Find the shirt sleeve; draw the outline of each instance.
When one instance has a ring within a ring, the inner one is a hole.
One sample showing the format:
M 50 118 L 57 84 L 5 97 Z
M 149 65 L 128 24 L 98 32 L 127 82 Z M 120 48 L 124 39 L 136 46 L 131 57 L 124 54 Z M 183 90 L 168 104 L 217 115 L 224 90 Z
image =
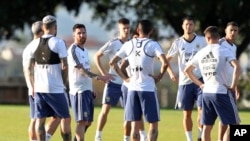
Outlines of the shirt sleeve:
M 199 58 L 200 54 L 199 56 L 200 53 L 199 52 L 195 54 L 194 57 L 187 63 L 197 68 L 199 67 L 199 60 L 200 56 Z
M 227 49 L 226 48 L 223 52 L 224 55 L 226 55 L 226 60 L 229 62 L 236 59 L 235 55 L 230 51 Z
M 111 49 L 112 47 L 112 42 L 110 41 L 106 42 L 99 50 L 101 53 L 102 51 L 102 54 L 106 55 L 107 54 L 111 54 L 109 53 L 113 50 Z
M 70 48 L 70 50 L 69 54 L 70 52 L 74 63 L 74 66 L 80 65 L 82 61 L 80 55 L 81 54 L 77 51 L 77 47 L 74 46 Z
M 28 46 L 23 50 L 22 57 L 22 64 L 24 69 L 27 69 L 29 65 L 30 55 L 28 55 L 29 53 L 28 54 L 29 50 L 28 52 Z
M 155 50 L 155 56 L 157 56 L 157 57 L 163 54 L 164 54 L 164 52 L 162 48 L 158 42 L 154 42 Z
M 172 44 L 167 54 L 167 56 L 174 57 L 178 54 L 178 44 L 177 46 L 178 40 L 175 40 Z
M 59 58 L 63 58 L 67 57 L 67 48 L 65 42 L 63 40 L 59 39 L 57 43 L 57 46 Z
M 120 49 L 120 50 L 115 54 L 121 58 L 123 58 L 127 57 L 132 50 L 131 51 L 132 44 L 131 46 L 129 42 L 125 42 Z

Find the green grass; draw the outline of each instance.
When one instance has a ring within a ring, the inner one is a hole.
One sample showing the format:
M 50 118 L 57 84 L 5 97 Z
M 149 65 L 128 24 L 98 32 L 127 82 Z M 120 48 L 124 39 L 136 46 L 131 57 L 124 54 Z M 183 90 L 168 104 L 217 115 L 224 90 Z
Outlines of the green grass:
M 29 109 L 28 105 L 0 105 L 0 132 L 1 136 L 0 137 L 0 141 L 23 141 L 28 140 L 28 135 L 27 130 L 29 122 Z M 185 141 L 185 136 L 182 125 L 182 111 L 175 110 L 171 109 L 161 109 L 161 120 L 159 123 L 159 132 L 158 141 Z M 123 109 L 119 108 L 113 108 L 110 112 L 107 123 L 104 129 L 103 134 L 103 141 L 123 141 Z M 94 121 L 92 125 L 88 130 L 85 138 L 88 141 L 94 140 L 97 118 L 101 107 L 96 107 L 95 110 Z M 241 124 L 250 124 L 250 112 L 244 111 L 240 111 Z M 193 130 L 193 136 L 195 140 L 197 136 L 197 125 L 195 121 L 196 115 L 198 113 L 194 110 L 193 117 L 194 121 Z M 50 141 L 60 141 L 61 139 L 60 134 L 58 128 L 56 132 Z M 217 121 L 215 126 L 212 132 L 212 140 L 217 140 Z M 74 135 L 75 124 L 74 120 L 72 119 L 72 132 Z M 147 126 L 148 128 L 147 122 L 145 125 L 147 132 Z

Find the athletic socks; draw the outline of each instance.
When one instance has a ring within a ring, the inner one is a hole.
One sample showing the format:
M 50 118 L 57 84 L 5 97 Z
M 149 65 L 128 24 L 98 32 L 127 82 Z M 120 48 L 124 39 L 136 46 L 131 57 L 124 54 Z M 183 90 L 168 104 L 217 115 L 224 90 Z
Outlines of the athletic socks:
M 188 141 L 193 141 L 192 136 L 192 131 L 187 131 L 185 132 L 187 140 Z
M 47 134 L 46 132 L 45 141 L 50 141 L 50 138 L 51 140 L 52 135 L 48 133 Z
M 145 131 L 143 130 L 144 131 L 139 131 L 140 135 L 140 141 L 147 141 L 147 135 Z
M 130 136 L 124 136 L 124 141 L 130 141 Z
M 101 141 L 102 133 L 102 131 L 96 131 L 95 140 L 97 141 Z
M 202 128 L 198 128 L 198 139 L 201 139 L 202 137 Z

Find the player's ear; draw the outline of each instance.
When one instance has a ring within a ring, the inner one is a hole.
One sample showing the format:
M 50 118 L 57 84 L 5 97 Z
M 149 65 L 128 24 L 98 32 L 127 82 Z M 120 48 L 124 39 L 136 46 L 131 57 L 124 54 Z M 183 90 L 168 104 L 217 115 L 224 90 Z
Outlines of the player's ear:
M 140 33 L 140 31 L 138 27 L 137 26 L 136 31 L 139 35 Z
M 150 36 L 154 31 L 154 29 L 152 29 L 149 33 Z

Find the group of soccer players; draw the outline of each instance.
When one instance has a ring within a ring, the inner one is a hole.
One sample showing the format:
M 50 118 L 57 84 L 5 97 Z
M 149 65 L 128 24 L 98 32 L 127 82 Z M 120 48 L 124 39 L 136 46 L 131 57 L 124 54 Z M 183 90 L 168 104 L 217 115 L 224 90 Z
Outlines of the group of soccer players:
M 238 33 L 238 25 L 234 22 L 229 22 L 225 30 L 226 36 L 219 40 L 220 36 L 216 27 L 209 27 L 204 31 L 205 37 L 195 34 L 195 21 L 190 17 L 184 17 L 182 26 L 184 34 L 173 42 L 167 54 L 164 53 L 162 47 L 155 41 L 149 38 L 153 31 L 153 24 L 148 20 L 139 20 L 136 30 L 138 37 L 130 39 L 130 23 L 128 19 L 122 17 L 118 22 L 119 36 L 109 41 L 98 50 L 94 57 L 95 63 L 101 75 L 96 74 L 91 71 L 88 53 L 85 44 L 87 37 L 87 31 L 84 24 L 75 24 L 73 27 L 73 33 L 74 43 L 67 49 L 64 41 L 56 36 L 57 26 L 55 17 L 49 15 L 44 17 L 38 26 L 34 24 L 33 34 L 44 31 L 25 48 L 23 55 L 23 60 L 24 72 L 27 84 L 29 88 L 32 121 L 30 127 L 30 141 L 43 140 L 49 141 L 54 132 L 59 124 L 61 124 L 61 131 L 63 140 L 70 141 L 71 137 L 70 118 L 67 100 L 65 96 L 65 87 L 67 79 L 69 83 L 69 91 L 70 101 L 76 123 L 74 140 L 83 141 L 85 132 L 91 124 L 93 120 L 95 94 L 93 91 L 93 87 L 91 78 L 105 82 L 101 112 L 99 113 L 96 130 L 95 141 L 102 141 L 102 132 L 107 121 L 108 114 L 111 107 L 117 105 L 118 101 L 122 98 L 122 104 L 124 108 L 124 141 L 156 141 L 158 136 L 158 122 L 160 118 L 156 84 L 162 79 L 166 71 L 174 82 L 178 82 L 178 92 L 176 100 L 176 108 L 183 110 L 183 125 L 186 135 L 188 141 L 192 141 L 192 112 L 195 101 L 197 102 L 198 112 L 198 116 L 197 120 L 199 128 L 198 140 L 211 141 L 210 134 L 215 118 L 219 116 L 221 120 L 219 131 L 218 141 L 228 140 L 226 132 L 229 124 L 239 124 L 239 119 L 236 106 L 236 100 L 239 95 L 236 85 L 237 80 L 239 76 L 239 66 L 236 60 L 236 48 L 234 41 Z M 168 61 L 178 55 L 179 79 L 173 71 Z M 104 69 L 101 58 L 108 55 L 110 68 L 108 72 Z M 156 76 L 154 73 L 154 58 L 161 62 L 161 67 Z M 144 118 L 149 124 L 148 134 L 145 133 L 143 122 Z M 46 117 L 52 117 L 45 130 L 44 126 Z M 220 97 L 221 101 L 216 101 L 216 96 Z M 222 101 L 227 104 L 222 107 Z M 223 110 L 228 109 L 226 113 Z

